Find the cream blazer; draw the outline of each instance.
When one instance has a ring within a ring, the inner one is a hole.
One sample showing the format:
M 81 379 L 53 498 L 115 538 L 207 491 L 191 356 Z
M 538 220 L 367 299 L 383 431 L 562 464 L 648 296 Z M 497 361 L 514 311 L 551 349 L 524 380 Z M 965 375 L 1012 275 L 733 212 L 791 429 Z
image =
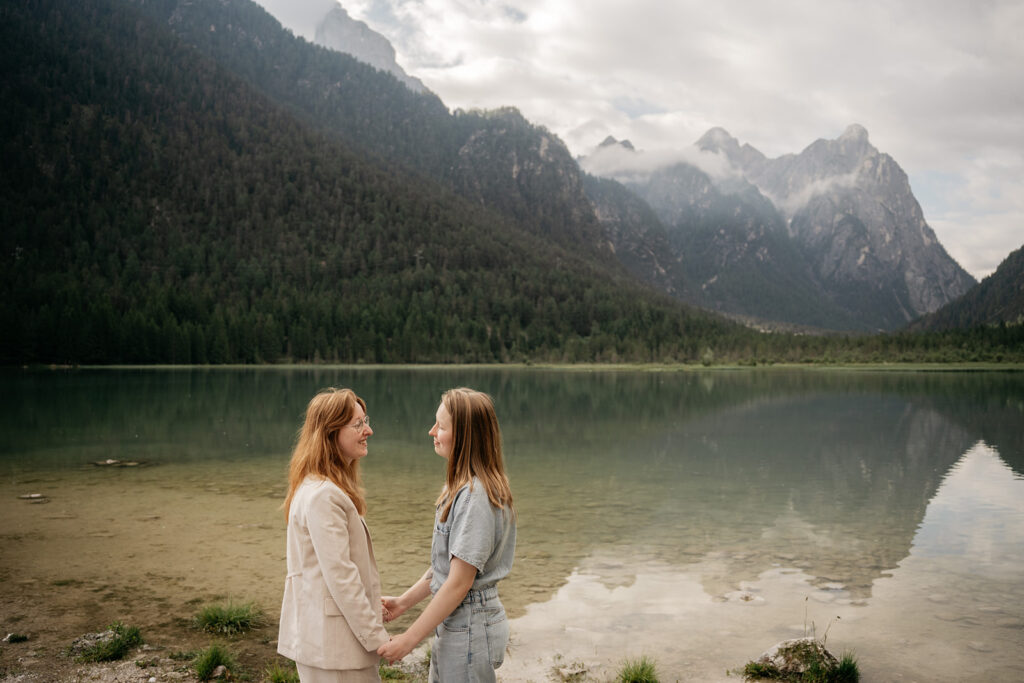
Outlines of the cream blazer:
M 324 669 L 358 669 L 378 666 L 377 648 L 389 640 L 382 621 L 381 586 L 368 529 L 351 500 L 340 488 L 330 481 L 307 477 L 297 489 L 290 506 L 287 533 L 287 567 L 278 638 L 278 653 L 303 664 Z

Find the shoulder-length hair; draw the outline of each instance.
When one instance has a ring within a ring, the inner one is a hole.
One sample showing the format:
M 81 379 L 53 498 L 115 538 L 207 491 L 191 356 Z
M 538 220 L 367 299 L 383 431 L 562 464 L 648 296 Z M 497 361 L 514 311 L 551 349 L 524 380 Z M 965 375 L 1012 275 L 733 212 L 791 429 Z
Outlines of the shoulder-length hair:
M 366 410 L 366 403 L 348 388 L 338 389 L 332 387 L 320 391 L 312 398 L 307 407 L 304 422 L 298 434 L 289 467 L 288 490 L 283 506 L 287 521 L 292 499 L 303 480 L 310 476 L 331 481 L 345 492 L 352 501 L 360 515 L 365 515 L 366 507 L 364 491 L 361 485 L 358 460 L 347 462 L 341 456 L 337 438 L 340 430 L 347 428 L 356 413 L 356 404 Z
M 446 482 L 436 503 L 439 507 L 443 505 L 441 520 L 446 522 L 457 492 L 465 484 L 472 484 L 473 477 L 478 478 L 484 487 L 491 503 L 496 506 L 514 511 L 512 506 L 513 500 L 509 482 L 504 469 L 501 433 L 491 397 L 485 393 L 462 387 L 451 389 L 443 394 L 441 401 L 451 417 L 453 436 L 452 450 L 448 461 Z

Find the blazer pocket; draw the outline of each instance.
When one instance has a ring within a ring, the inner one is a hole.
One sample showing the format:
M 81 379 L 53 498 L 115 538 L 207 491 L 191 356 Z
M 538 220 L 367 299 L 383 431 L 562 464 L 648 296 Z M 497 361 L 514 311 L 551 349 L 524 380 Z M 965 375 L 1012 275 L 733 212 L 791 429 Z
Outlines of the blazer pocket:
M 324 600 L 324 614 L 327 616 L 342 616 L 342 613 L 333 598 L 328 596 Z

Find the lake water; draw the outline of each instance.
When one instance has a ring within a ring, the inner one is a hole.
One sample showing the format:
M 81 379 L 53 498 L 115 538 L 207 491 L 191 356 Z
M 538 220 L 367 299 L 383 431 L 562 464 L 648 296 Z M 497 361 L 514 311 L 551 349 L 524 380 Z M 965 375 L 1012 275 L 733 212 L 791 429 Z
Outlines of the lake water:
M 350 386 L 366 399 L 375 432 L 363 468 L 371 527 L 386 592 L 399 593 L 427 568 L 433 503 L 445 473 L 427 435 L 441 391 L 465 384 L 489 392 L 496 400 L 520 523 L 516 565 L 500 589 L 512 620 L 513 643 L 500 677 L 505 681 L 547 680 L 554 669 L 585 668 L 592 680 L 609 680 L 625 657 L 654 657 L 664 680 L 736 681 L 726 674 L 781 640 L 814 632 L 835 652 L 855 651 L 865 681 L 1024 681 L 1024 373 L 884 373 L 771 369 L 743 371 L 560 371 L 527 368 L 261 369 L 103 370 L 12 372 L 0 375 L 0 592 L 0 629 L 32 610 L 46 609 L 87 629 L 100 617 L 158 620 L 210 596 L 255 600 L 276 617 L 284 573 L 284 523 L 279 510 L 290 448 L 308 399 L 322 386 Z M 107 458 L 143 462 L 125 469 L 92 465 Z M 18 498 L 32 492 L 46 497 L 45 505 Z

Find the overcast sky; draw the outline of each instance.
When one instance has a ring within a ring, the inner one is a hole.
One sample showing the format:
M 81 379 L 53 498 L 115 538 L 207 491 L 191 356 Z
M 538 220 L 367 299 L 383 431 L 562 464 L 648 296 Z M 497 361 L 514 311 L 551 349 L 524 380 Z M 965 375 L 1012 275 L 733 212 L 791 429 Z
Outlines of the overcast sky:
M 404 71 L 422 80 L 451 109 L 517 107 L 527 119 L 556 133 L 576 156 L 586 154 L 609 134 L 648 152 L 673 153 L 688 148 L 711 127 L 718 126 L 770 157 L 799 152 L 818 138 L 835 139 L 853 122 L 865 126 L 875 147 L 893 157 L 906 172 L 926 218 L 951 256 L 978 279 L 990 274 L 1007 255 L 1024 244 L 1024 1 L 1015 0 L 501 0 L 342 0 L 345 10 L 391 40 Z M 335 0 L 256 0 L 296 33 L 312 39 L 314 25 Z

